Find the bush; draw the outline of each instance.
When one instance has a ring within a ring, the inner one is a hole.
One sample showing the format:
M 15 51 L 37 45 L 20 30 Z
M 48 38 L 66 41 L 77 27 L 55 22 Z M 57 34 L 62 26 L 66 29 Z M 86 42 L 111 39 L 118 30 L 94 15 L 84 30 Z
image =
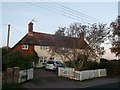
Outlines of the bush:
M 34 50 L 30 56 L 29 54 L 29 58 L 34 62 L 36 63 L 34 64 L 37 64 L 39 59 L 39 58 L 36 52 Z
M 33 59 L 37 58 L 34 56 L 36 55 L 30 55 L 23 53 L 19 51 L 13 50 L 9 51 L 8 53 L 5 53 L 7 54 L 2 57 L 3 70 L 6 70 L 6 68 L 11 67 L 20 67 L 20 69 L 25 69 L 33 67 L 32 66 Z
M 100 68 L 99 63 L 91 61 L 88 61 L 85 63 L 84 70 L 90 70 L 99 69 Z
M 120 78 L 120 61 L 118 60 L 112 61 L 114 60 L 108 61 L 109 60 L 106 60 L 102 61 L 100 63 L 94 62 L 86 62 L 85 66 L 85 70 L 96 69 L 106 69 L 107 71 L 107 75 L 110 76 L 114 77 L 115 76 L 119 76 Z
M 105 68 L 107 71 L 107 75 L 110 76 L 120 76 L 120 69 L 119 71 L 120 67 L 120 61 L 116 61 L 110 60 L 112 61 L 104 60 L 102 61 L 101 61 L 98 67 L 100 69 L 101 69 Z
M 120 61 L 108 61 L 110 62 L 106 63 L 107 74 L 110 76 L 119 76 L 120 78 Z
M 101 62 L 100 63 L 89 61 L 88 61 L 84 64 L 84 68 L 80 70 L 87 70 L 100 69 L 106 69 L 107 71 L 107 75 L 110 76 L 114 77 L 115 76 L 120 77 L 120 59 L 118 60 L 111 60 L 101 59 Z M 70 67 L 71 66 L 72 67 L 70 60 L 69 62 L 66 62 L 66 65 Z

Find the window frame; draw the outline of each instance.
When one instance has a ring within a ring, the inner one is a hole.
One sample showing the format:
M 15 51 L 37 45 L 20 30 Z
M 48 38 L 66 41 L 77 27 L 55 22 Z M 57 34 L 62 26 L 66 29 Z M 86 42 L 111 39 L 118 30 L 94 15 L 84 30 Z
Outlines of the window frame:
M 28 45 L 22 45 L 22 50 L 28 50 Z

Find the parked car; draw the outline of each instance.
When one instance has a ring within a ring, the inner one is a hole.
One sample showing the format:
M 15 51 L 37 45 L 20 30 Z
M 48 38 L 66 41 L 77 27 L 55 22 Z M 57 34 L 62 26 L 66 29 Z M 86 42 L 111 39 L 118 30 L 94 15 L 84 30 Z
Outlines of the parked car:
M 62 67 L 66 66 L 59 61 L 54 60 L 50 60 L 46 62 L 45 65 L 45 69 L 48 70 L 57 70 L 59 66 L 60 67 Z

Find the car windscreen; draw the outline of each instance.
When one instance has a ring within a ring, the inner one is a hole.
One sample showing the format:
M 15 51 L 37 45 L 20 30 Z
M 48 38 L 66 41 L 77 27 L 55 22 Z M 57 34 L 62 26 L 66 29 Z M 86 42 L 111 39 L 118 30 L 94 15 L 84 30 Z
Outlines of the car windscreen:
M 54 64 L 54 62 L 52 61 L 48 61 L 47 64 Z

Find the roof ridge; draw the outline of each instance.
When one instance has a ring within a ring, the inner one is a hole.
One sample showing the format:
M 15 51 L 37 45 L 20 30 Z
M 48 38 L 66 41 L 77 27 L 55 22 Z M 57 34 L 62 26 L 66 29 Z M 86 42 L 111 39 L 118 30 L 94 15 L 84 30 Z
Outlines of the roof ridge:
M 54 36 L 54 34 L 50 34 L 41 32 L 33 32 L 34 35 L 34 33 L 41 34 L 52 35 Z

